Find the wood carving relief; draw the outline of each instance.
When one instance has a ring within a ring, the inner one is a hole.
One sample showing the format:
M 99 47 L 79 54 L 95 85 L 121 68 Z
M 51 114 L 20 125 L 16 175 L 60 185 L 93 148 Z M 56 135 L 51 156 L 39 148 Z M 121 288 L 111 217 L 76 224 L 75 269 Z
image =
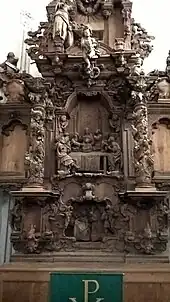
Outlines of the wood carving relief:
M 44 172 L 44 168 L 45 146 L 45 131 L 44 126 L 45 114 L 44 109 L 42 106 L 36 107 L 31 109 L 31 113 L 30 132 L 31 130 L 30 137 L 30 143 L 29 150 L 25 155 L 25 162 L 27 166 L 27 170 L 29 181 L 33 186 L 33 184 L 37 184 L 39 185 L 43 183 Z
M 17 69 L 17 59 L 13 53 L 9 53 L 6 60 L 0 67 L 0 126 L 1 130 L 0 145 L 0 183 L 12 189 L 11 182 L 16 189 L 13 193 L 14 206 L 11 212 L 11 226 L 12 230 L 11 241 L 15 250 L 14 259 L 18 252 L 23 256 L 38 259 L 47 252 L 50 260 L 64 252 L 68 256 L 70 252 L 76 257 L 82 251 L 85 256 L 95 252 L 101 253 L 106 261 L 109 254 L 120 256 L 124 259 L 129 256 L 144 255 L 159 255 L 167 249 L 169 204 L 165 186 L 155 182 L 155 173 L 168 173 L 170 168 L 169 161 L 169 120 L 159 118 L 159 108 L 163 112 L 169 93 L 170 58 L 168 58 L 166 71 L 162 74 L 154 72 L 145 77 L 142 67 L 143 61 L 152 50 L 151 42 L 153 38 L 140 25 L 131 19 L 132 5 L 131 1 L 119 1 L 81 0 L 69 2 L 65 0 L 50 2 L 47 8 L 47 22 L 41 22 L 37 31 L 28 33 L 28 54 L 36 64 L 42 76 L 36 78 Z M 153 133 L 151 138 L 150 114 L 152 114 L 152 127 Z M 153 124 L 153 118 L 156 114 L 158 122 Z M 8 174 L 11 184 L 5 178 L 4 173 Z
M 27 127 L 18 122 L 14 121 L 9 124 L 8 126 L 4 127 L 3 128 L 1 139 L 1 154 L 0 173 L 13 174 L 19 174 L 24 176 L 25 170 L 24 165 L 24 161 L 25 153 L 27 149 L 27 133 L 26 131 Z M 22 140 L 22 146 L 20 143 Z

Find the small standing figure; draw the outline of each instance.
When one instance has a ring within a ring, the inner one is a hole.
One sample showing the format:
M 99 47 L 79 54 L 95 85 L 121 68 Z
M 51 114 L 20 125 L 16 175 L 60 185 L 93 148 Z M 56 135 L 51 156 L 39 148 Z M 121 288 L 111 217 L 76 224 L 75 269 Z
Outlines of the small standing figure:
M 110 127 L 111 127 L 113 132 L 116 134 L 118 134 L 120 131 L 120 118 L 118 114 L 116 113 L 112 113 L 111 118 L 110 116 L 109 121 Z
M 36 234 L 36 225 L 31 224 L 30 227 L 30 228 L 27 232 L 27 248 L 30 253 L 33 253 L 37 251 L 38 247 L 38 234 Z
M 109 167 L 109 172 L 118 171 L 120 170 L 121 162 L 121 149 L 119 145 L 115 140 L 113 136 L 110 136 L 108 140 L 107 151 L 111 153 L 108 157 Z
M 136 55 L 135 60 L 136 61 L 132 71 L 132 75 L 135 76 L 143 75 L 144 73 L 144 72 L 141 68 L 143 64 L 143 61 L 141 57 L 139 56 L 141 55 Z
M 66 115 L 64 114 L 60 116 L 59 119 L 59 132 L 60 134 L 65 132 L 66 129 L 68 125 L 68 120 Z
M 82 150 L 84 152 L 91 152 L 93 147 L 94 140 L 92 135 L 89 130 L 89 128 L 85 128 L 83 137 Z
M 76 239 L 76 241 L 90 241 L 90 228 L 87 214 L 85 209 L 84 209 L 77 216 L 75 220 L 74 229 L 74 236 Z
M 98 128 L 94 134 L 94 150 L 96 151 L 100 151 L 102 146 L 102 136 L 103 138 L 101 130 L 99 129 Z
M 86 71 L 89 75 L 91 73 L 93 68 L 98 68 L 92 66 L 91 61 L 92 59 L 96 59 L 99 57 L 100 53 L 98 48 L 98 44 L 95 38 L 92 38 L 92 31 L 87 27 L 85 27 L 83 31 L 83 35 L 81 39 L 81 46 L 84 62 L 85 60 L 86 67 Z
M 62 1 L 57 2 L 55 9 L 55 19 L 53 29 L 53 39 L 55 40 L 57 36 L 61 39 L 64 45 L 64 48 L 67 48 L 73 45 L 73 35 L 72 28 L 70 24 L 69 16 L 69 12 L 72 8 L 72 6 L 67 4 L 67 2 L 66 0 L 62 0 Z
M 111 225 L 110 222 L 110 217 L 112 213 L 111 212 L 111 207 L 110 205 L 106 205 L 106 206 L 102 214 L 101 219 L 103 221 L 104 225 L 104 232 L 106 236 L 109 234 L 110 234 Z

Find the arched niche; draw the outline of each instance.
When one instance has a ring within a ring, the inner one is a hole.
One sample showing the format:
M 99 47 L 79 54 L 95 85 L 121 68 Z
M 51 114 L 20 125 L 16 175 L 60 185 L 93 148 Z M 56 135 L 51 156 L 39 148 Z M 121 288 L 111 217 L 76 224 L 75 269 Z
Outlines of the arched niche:
M 65 110 L 69 115 L 70 117 L 68 131 L 70 133 L 79 133 L 79 135 L 84 135 L 84 129 L 88 127 L 90 132 L 94 133 L 98 128 L 104 133 L 109 133 L 109 115 L 112 108 L 111 100 L 107 95 L 98 93 L 94 93 L 94 95 L 88 94 L 90 95 L 79 94 L 73 93 L 68 99 L 66 105 Z
M 168 118 L 161 118 L 160 120 L 152 124 L 152 142 L 153 146 L 154 164 L 154 168 L 155 174 L 170 174 L 170 119 Z
M 10 174 L 15 175 L 20 175 L 24 176 L 24 163 L 25 153 L 27 149 L 27 136 L 26 129 L 27 131 L 27 126 L 22 124 L 20 120 L 13 120 L 15 121 L 11 121 L 8 125 L 4 126 L 3 126 L 0 138 L 0 173 L 10 175 Z

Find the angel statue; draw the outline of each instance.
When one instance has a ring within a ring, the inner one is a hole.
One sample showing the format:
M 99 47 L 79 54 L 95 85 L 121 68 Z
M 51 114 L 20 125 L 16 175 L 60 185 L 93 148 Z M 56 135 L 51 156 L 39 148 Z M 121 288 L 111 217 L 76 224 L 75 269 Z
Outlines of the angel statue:
M 84 62 L 85 60 L 86 66 L 86 71 L 90 74 L 92 70 L 93 67 L 90 65 L 92 65 L 91 62 L 92 59 L 96 59 L 99 57 L 100 53 L 98 48 L 98 44 L 95 38 L 92 37 L 92 32 L 90 28 L 86 27 L 83 30 L 83 34 L 81 40 L 81 46 Z M 95 68 L 97 68 L 96 66 Z
M 68 5 L 67 0 L 60 0 L 58 1 L 55 7 L 55 16 L 53 30 L 53 39 L 55 40 L 57 35 L 58 36 L 59 36 L 61 40 L 63 40 L 64 47 L 67 48 L 73 45 L 73 34 L 72 29 L 69 18 L 69 13 L 73 6 L 74 5 Z M 72 3 L 72 0 L 69 2 Z

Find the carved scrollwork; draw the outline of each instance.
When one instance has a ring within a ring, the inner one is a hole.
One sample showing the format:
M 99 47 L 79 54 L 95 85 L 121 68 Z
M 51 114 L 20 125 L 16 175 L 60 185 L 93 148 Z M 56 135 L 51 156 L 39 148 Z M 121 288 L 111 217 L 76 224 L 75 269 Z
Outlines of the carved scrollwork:
M 148 122 L 147 109 L 146 105 L 145 105 L 141 103 L 136 106 L 133 115 L 134 121 L 134 125 L 132 125 L 132 133 L 134 140 L 134 155 L 135 163 L 136 181 L 139 186 L 145 186 L 151 185 L 152 174 L 153 170 L 153 158 L 151 152 L 151 145 L 152 141 L 149 137 L 148 128 Z
M 70 96 L 73 91 L 74 91 L 72 82 L 68 79 L 64 77 L 59 81 L 55 82 L 52 83 L 50 88 L 49 91 L 49 97 L 53 100 L 53 104 L 57 106 L 58 107 L 64 107 L 66 103 L 67 98 Z
M 29 183 L 42 185 L 44 176 L 44 168 L 45 146 L 45 130 L 44 126 L 45 116 L 45 110 L 43 106 L 39 107 L 35 107 L 31 109 L 30 139 L 30 143 L 29 150 L 26 154 L 25 157 L 25 163 L 27 167 L 28 179 Z
M 116 77 L 112 76 L 108 81 L 105 88 L 109 95 L 113 97 L 112 98 L 120 104 L 125 103 L 129 100 L 131 92 L 131 90 L 128 82 L 124 79 L 120 77 Z
M 155 233 L 152 228 L 152 227 L 149 222 L 146 225 L 140 233 L 130 232 L 126 232 L 125 237 L 125 250 L 130 253 L 134 252 L 137 254 L 143 254 L 150 255 L 163 252 L 164 250 L 165 252 L 167 248 L 168 236 L 168 227 L 169 205 L 169 201 L 170 200 L 166 199 L 160 202 L 159 202 L 155 205 L 153 205 L 153 207 L 155 218 L 158 224 L 158 228 Z
M 138 23 L 136 23 L 133 19 L 132 21 L 132 34 L 131 41 L 132 49 L 139 53 L 141 58 L 144 59 L 149 56 L 153 49 L 153 47 L 151 44 L 152 40 L 154 40 L 154 37 L 149 35 L 148 34 L 146 30 Z

